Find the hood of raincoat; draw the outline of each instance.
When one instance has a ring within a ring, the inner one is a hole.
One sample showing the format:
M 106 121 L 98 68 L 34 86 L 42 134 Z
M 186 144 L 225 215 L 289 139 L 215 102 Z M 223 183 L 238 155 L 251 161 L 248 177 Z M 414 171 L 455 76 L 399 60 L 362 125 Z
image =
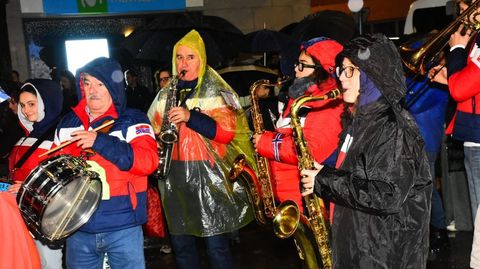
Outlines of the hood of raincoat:
M 172 73 L 174 76 L 178 75 L 176 62 L 176 58 L 177 50 L 179 46 L 185 46 L 190 48 L 195 51 L 197 55 L 200 59 L 200 66 L 198 76 L 198 81 L 197 86 L 202 84 L 202 83 L 207 66 L 206 51 L 204 42 L 199 33 L 195 30 L 192 30 L 187 34 L 175 44 L 173 51 L 172 58 Z
M 31 122 L 25 117 L 21 111 L 20 103 L 18 106 L 18 116 L 19 120 L 23 126 L 29 133 L 33 137 L 41 135 L 54 125 L 56 125 L 61 114 L 63 102 L 63 97 L 60 84 L 54 81 L 46 79 L 32 79 L 27 81 L 22 87 L 23 88 L 28 85 L 33 87 L 37 93 L 38 105 L 38 120 L 35 122 Z
M 400 56 L 396 47 L 389 39 L 382 34 L 375 34 L 371 35 L 367 35 L 355 38 L 346 44 L 344 49 L 337 58 L 337 66 L 341 63 L 345 57 L 351 60 L 354 65 L 358 66 L 365 76 L 361 76 L 361 96 L 363 91 L 368 90 L 367 95 L 377 95 L 373 92 L 377 89 L 382 95 L 395 111 L 399 112 L 402 108 L 400 102 L 404 96 L 406 87 L 405 82 L 405 77 Z M 372 100 L 362 102 L 369 104 Z
M 91 61 L 81 68 L 77 70 L 76 79 L 77 77 L 77 95 L 80 102 L 85 98 L 83 83 L 84 74 L 89 74 L 104 83 L 110 94 L 117 113 L 120 115 L 125 111 L 126 107 L 125 87 L 124 76 L 120 64 L 116 61 L 105 57 L 101 57 Z

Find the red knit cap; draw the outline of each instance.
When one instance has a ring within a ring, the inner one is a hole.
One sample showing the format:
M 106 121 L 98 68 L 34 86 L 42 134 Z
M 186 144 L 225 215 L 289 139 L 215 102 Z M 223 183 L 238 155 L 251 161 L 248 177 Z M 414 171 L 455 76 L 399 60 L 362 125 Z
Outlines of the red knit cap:
M 319 61 L 323 68 L 329 73 L 333 73 L 335 69 L 335 59 L 338 53 L 339 53 L 343 50 L 343 46 L 337 42 L 333 40 L 326 37 L 317 37 L 302 43 L 301 50 L 305 50 L 309 55 Z

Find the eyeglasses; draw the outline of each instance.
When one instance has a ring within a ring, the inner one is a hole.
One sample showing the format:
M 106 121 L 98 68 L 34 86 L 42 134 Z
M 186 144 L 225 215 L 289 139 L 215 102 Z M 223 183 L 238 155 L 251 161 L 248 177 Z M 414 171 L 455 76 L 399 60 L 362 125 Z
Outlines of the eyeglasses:
M 159 80 L 161 82 L 167 82 L 172 78 L 170 77 L 160 77 Z
M 351 78 L 353 76 L 354 70 L 358 69 L 358 67 L 353 66 L 349 66 L 341 67 L 337 66 L 336 69 L 336 75 L 339 79 L 343 72 L 344 73 L 346 78 Z
M 305 68 L 315 68 L 319 66 L 315 65 L 307 64 L 300 62 L 298 62 L 294 64 L 295 69 L 296 67 L 301 73 L 304 69 Z

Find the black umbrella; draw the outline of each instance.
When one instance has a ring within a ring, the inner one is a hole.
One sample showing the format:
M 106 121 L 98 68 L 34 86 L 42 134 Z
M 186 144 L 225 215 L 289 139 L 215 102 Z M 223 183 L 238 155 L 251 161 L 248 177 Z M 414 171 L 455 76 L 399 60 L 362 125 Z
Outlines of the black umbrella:
M 223 62 L 227 60 L 232 59 L 237 55 L 239 50 L 244 44 L 244 38 L 242 32 L 232 24 L 226 20 L 219 17 L 211 16 L 205 16 L 195 13 L 170 13 L 158 17 L 146 25 L 136 30 L 122 42 L 122 47 L 126 48 L 136 59 L 153 60 L 161 62 L 170 62 L 172 57 L 173 45 L 193 28 L 198 31 L 202 37 L 205 43 L 207 54 L 207 62 L 214 67 L 218 66 Z
M 295 22 L 291 23 L 287 25 L 286 25 L 279 30 L 279 32 L 285 33 L 286 34 L 290 36 L 291 36 L 292 33 L 295 28 L 298 24 L 300 22 Z
M 256 81 L 260 79 L 267 79 L 273 82 L 275 82 L 279 76 L 279 72 L 263 66 L 249 65 L 244 65 L 240 66 L 231 66 L 218 70 L 217 71 L 228 84 L 236 91 L 239 96 L 248 96 L 250 86 Z
M 317 37 L 322 36 L 331 38 L 343 44 L 352 39 L 355 33 L 355 23 L 353 18 L 351 15 L 338 11 L 327 10 L 314 13 L 309 15 L 299 22 L 292 33 L 292 38 L 301 42 Z
M 288 35 L 281 32 L 267 29 L 263 29 L 246 34 L 246 41 L 249 46 L 249 52 L 279 52 L 294 41 Z
M 280 67 L 284 75 L 294 76 L 294 65 L 298 57 L 301 42 L 303 42 L 316 37 L 324 36 L 335 40 L 342 44 L 344 44 L 353 38 L 355 31 L 355 25 L 353 17 L 343 12 L 338 11 L 326 10 L 309 15 L 295 25 L 295 29 L 291 30 L 291 26 L 285 26 L 289 28 L 283 30 L 292 31 L 291 36 L 297 43 L 296 45 L 287 47 L 281 52 Z

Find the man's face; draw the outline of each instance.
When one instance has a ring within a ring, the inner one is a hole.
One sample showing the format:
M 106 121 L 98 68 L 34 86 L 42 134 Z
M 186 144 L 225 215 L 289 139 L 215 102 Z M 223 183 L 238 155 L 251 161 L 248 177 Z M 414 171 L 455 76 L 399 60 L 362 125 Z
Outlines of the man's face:
M 186 71 L 185 76 L 180 80 L 190 81 L 198 78 L 200 69 L 200 59 L 193 49 L 182 45 L 177 48 L 176 55 L 176 64 L 177 72 L 179 75 L 182 71 Z
M 113 101 L 109 92 L 105 85 L 101 81 L 90 75 L 86 75 L 84 79 L 84 88 L 87 107 L 89 108 L 92 115 L 95 118 L 104 114 L 109 108 L 112 105 Z

